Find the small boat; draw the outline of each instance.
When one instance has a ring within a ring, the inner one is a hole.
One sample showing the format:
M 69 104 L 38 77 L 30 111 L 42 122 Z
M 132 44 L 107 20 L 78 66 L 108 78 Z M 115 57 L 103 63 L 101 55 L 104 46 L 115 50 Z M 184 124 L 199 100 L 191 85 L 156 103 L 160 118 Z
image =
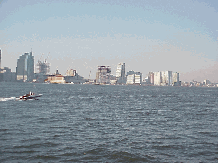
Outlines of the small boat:
M 35 93 L 31 92 L 29 94 L 25 94 L 25 95 L 19 97 L 20 100 L 27 100 L 31 99 L 38 100 L 37 98 L 42 96 L 42 94 L 40 94 L 36 95 Z

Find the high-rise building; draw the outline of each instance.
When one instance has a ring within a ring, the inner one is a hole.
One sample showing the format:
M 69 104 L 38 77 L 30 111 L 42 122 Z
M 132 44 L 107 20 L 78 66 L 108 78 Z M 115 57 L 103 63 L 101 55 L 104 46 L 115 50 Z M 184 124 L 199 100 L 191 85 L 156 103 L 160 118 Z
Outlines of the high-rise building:
M 96 83 L 99 84 L 110 84 L 111 69 L 111 67 L 109 66 L 98 66 L 98 69 L 96 73 Z
M 181 82 L 179 80 L 179 73 L 170 71 L 161 71 L 157 72 L 154 72 L 154 85 L 163 86 L 177 86 L 181 85 Z
M 121 84 L 126 83 L 125 68 L 125 63 L 119 63 L 117 66 L 116 74 L 117 84 Z
M 17 80 L 21 80 L 25 82 L 26 81 L 30 82 L 33 81 L 34 75 L 34 56 L 32 56 L 32 52 L 28 52 L 30 53 L 24 53 L 24 55 L 20 56 L 18 60 L 17 61 L 17 65 L 16 70 Z
M 175 72 L 172 73 L 172 77 L 173 85 L 176 86 L 181 86 L 181 81 L 179 81 L 179 73 Z
M 206 78 L 203 82 L 203 85 L 208 85 L 212 83 L 208 80 Z
M 11 82 L 17 81 L 16 80 L 16 73 L 15 72 L 11 72 L 11 69 L 9 67 L 5 67 L 0 69 L 1 70 L 0 73 L 0 81 Z
M 49 63 L 46 61 L 38 61 L 37 66 L 37 68 L 40 74 L 46 75 L 47 74 L 50 72 L 50 63 Z
M 127 79 L 126 84 L 134 84 L 135 82 L 135 74 L 130 74 L 132 75 L 127 75 Z
M 154 72 L 149 72 L 148 77 L 148 83 L 154 85 Z
M 134 72 L 132 69 L 131 71 L 127 72 L 127 79 L 126 84 L 139 84 L 139 86 L 142 82 L 142 73 L 138 72 Z
M 154 72 L 154 85 L 156 85 L 160 86 L 162 82 L 162 78 L 161 73 L 159 70 L 158 72 Z
M 166 86 L 172 86 L 173 85 L 172 78 L 172 71 L 161 71 L 161 76 L 162 78 L 161 85 Z

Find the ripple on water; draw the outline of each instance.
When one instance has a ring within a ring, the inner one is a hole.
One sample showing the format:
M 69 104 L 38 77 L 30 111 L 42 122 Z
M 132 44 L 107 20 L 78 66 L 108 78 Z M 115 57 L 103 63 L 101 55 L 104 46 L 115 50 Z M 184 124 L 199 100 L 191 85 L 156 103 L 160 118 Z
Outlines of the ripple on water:
M 45 94 L 37 101 L 24 101 L 20 102 L 13 100 L 1 102 L 0 129 L 0 151 L 4 151 L 4 155 L 1 155 L 0 162 L 191 162 L 217 162 L 217 136 L 218 132 L 217 123 L 217 110 L 218 102 L 215 97 L 218 93 L 218 89 L 202 89 L 198 88 L 194 89 L 174 87 L 103 86 L 67 85 L 52 85 L 36 84 L 37 92 Z M 15 90 L 22 93 L 27 92 L 32 86 L 30 83 L 26 85 L 16 83 L 8 86 L 13 87 L 5 91 L 5 97 L 12 97 Z

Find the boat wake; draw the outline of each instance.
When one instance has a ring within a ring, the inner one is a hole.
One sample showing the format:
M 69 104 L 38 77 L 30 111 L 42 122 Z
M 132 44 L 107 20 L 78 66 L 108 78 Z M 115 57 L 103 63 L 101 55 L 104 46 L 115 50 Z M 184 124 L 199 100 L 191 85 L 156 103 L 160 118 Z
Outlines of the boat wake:
M 11 101 L 14 100 L 12 101 L 19 99 L 15 97 L 10 97 L 8 98 L 0 98 L 0 101 Z

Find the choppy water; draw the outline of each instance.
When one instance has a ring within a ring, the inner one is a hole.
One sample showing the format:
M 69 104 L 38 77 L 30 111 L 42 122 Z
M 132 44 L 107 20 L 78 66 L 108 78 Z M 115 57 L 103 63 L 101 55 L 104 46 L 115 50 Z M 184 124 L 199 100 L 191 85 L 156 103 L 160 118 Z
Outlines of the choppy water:
M 118 86 L 76 85 L 63 85 L 20 83 L 0 83 L 0 162 L 111 162 L 218 162 L 218 88 L 195 88 L 171 87 Z M 24 101 L 16 101 L 15 98 L 30 91 L 43 94 L 40 100 Z

